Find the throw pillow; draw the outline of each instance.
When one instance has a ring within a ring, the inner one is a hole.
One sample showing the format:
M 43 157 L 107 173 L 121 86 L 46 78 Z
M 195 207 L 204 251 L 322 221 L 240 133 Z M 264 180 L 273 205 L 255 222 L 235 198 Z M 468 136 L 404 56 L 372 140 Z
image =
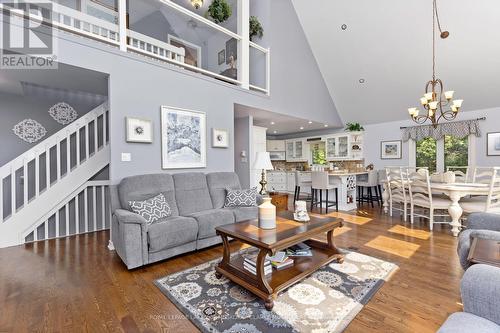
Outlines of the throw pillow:
M 143 201 L 129 201 L 129 205 L 132 211 L 137 214 L 145 218 L 148 224 L 149 225 L 154 223 L 160 219 L 171 216 L 172 212 L 170 206 L 169 206 L 165 197 L 162 193 L 152 198 L 147 199 Z
M 227 193 L 224 207 L 232 207 L 253 206 L 257 206 L 257 189 L 255 186 L 254 188 L 242 190 L 238 190 L 226 189 Z

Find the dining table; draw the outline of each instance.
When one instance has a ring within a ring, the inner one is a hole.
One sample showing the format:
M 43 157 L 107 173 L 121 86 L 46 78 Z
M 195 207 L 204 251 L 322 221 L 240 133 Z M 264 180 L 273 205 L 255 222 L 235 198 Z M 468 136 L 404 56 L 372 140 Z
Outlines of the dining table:
M 449 183 L 431 182 L 430 185 L 433 194 L 443 194 L 449 197 L 451 202 L 448 208 L 448 212 L 451 218 L 451 222 L 449 223 L 452 228 L 451 233 L 452 231 L 453 236 L 457 237 L 462 227 L 461 219 L 463 214 L 463 210 L 459 203 L 461 199 L 468 196 L 487 196 L 490 191 L 490 185 L 482 183 Z M 389 195 L 387 191 L 387 184 L 385 181 L 384 185 L 383 200 L 384 213 L 388 213 L 388 205 Z M 500 188 L 497 189 L 500 193 Z

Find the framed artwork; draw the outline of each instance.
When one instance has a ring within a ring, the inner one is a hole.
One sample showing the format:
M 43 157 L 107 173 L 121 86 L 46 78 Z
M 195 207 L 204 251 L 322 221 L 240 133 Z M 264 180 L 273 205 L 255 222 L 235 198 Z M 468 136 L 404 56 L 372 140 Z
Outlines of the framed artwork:
M 237 49 L 238 45 L 237 44 L 237 40 L 234 38 L 232 38 L 227 41 L 226 42 L 226 64 L 230 64 L 231 62 L 230 58 L 233 56 L 235 62 L 237 59 Z
M 494 132 L 492 133 L 487 133 L 487 156 L 500 156 L 500 132 Z
M 218 53 L 218 65 L 222 65 L 225 61 L 225 51 L 224 49 L 219 52 Z
M 184 109 L 162 106 L 161 109 L 161 129 L 162 151 L 162 169 L 191 168 L 202 168 L 206 167 L 206 116 L 204 112 L 193 111 Z
M 136 143 L 152 143 L 153 139 L 153 128 L 151 120 L 132 117 L 126 117 L 126 141 Z
M 381 159 L 401 159 L 402 157 L 402 141 L 400 140 L 397 140 L 393 141 L 382 141 L 381 144 Z
M 169 34 L 167 38 L 168 43 L 172 45 L 180 48 L 184 48 L 185 52 L 184 63 L 200 68 L 201 68 L 202 64 L 202 53 L 201 47 L 197 45 L 184 40 L 177 37 Z
M 228 131 L 224 129 L 217 129 L 213 128 L 212 131 L 212 147 L 219 148 L 227 148 L 229 143 L 228 142 Z

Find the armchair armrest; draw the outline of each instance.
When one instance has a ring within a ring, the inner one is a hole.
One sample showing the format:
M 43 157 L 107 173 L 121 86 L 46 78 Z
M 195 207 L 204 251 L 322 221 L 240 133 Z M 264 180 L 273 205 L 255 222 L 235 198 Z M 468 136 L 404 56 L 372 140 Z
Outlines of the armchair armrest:
M 141 216 L 137 214 L 127 210 L 123 209 L 115 209 L 114 213 L 119 223 L 130 224 L 134 224 L 147 225 L 147 221 Z
M 461 232 L 459 236 L 458 244 L 457 249 L 457 253 L 459 257 L 460 263 L 464 270 L 465 270 L 472 264 L 468 261 L 468 257 L 473 238 L 476 237 L 500 241 L 500 231 L 485 230 L 481 229 L 480 230 L 470 229 L 466 229 Z
M 477 264 L 470 267 L 465 273 L 462 279 L 461 288 L 462 299 L 464 307 L 464 311 L 487 319 L 500 325 L 500 268 L 488 265 Z
M 467 223 L 467 227 L 470 229 L 482 229 L 487 230 L 500 231 L 500 215 L 496 214 L 488 213 L 471 213 L 468 218 Z

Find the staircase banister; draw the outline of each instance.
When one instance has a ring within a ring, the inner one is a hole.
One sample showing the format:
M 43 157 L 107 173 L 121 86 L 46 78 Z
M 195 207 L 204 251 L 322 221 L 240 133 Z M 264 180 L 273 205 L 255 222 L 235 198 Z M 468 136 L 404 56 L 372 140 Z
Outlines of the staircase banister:
M 13 164 L 17 169 L 23 166 L 26 159 L 31 157 L 30 161 L 40 154 L 46 151 L 59 142 L 63 140 L 68 136 L 67 132 L 70 131 L 73 133 L 79 129 L 84 124 L 81 124 L 81 119 L 84 119 L 86 123 L 96 119 L 107 111 L 108 102 L 104 102 L 89 112 L 65 127 L 64 127 L 57 132 L 53 134 L 34 146 L 27 151 L 0 167 L 0 177 L 7 177 L 11 172 Z
M 128 37 L 139 40 L 140 41 L 162 48 L 174 53 L 178 54 L 182 56 L 185 56 L 185 49 L 183 48 L 177 47 L 159 40 L 137 32 L 129 29 L 128 28 L 127 33 Z

